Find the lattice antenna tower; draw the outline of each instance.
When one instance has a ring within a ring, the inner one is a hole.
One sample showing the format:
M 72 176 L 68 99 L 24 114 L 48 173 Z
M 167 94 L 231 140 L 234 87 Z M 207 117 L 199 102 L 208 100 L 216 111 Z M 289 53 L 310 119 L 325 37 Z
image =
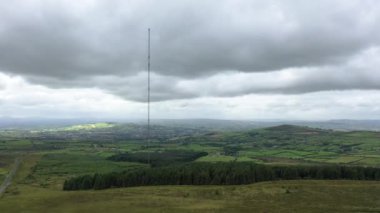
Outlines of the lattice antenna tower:
M 150 69 L 151 65 L 150 60 L 151 56 L 150 55 L 150 28 L 148 28 L 148 48 L 147 67 L 148 72 L 147 81 L 148 85 L 147 108 L 147 149 L 150 149 L 149 148 L 151 140 L 151 135 L 150 118 L 150 89 L 151 91 L 150 84 Z M 148 164 L 150 164 L 150 154 L 149 150 L 148 151 Z

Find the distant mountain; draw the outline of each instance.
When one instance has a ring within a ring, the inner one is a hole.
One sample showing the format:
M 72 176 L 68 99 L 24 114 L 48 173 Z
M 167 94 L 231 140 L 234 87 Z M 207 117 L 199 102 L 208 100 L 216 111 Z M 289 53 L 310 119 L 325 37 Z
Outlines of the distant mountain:
M 290 124 L 298 125 L 302 125 L 316 128 L 329 129 L 345 131 L 360 130 L 376 131 L 380 131 L 380 120 L 330 120 L 328 121 L 318 121 L 320 122 L 307 121 L 291 122 Z
M 263 128 L 268 127 L 284 125 L 288 125 L 305 126 L 315 128 L 338 130 L 342 131 L 363 130 L 376 131 L 380 131 L 380 120 L 338 120 L 316 121 L 293 121 L 289 120 L 285 121 L 269 120 L 224 120 L 202 119 L 191 119 L 169 120 L 162 119 L 164 120 L 154 120 L 153 123 L 158 125 L 182 127 L 202 128 L 215 131 L 243 131 L 251 129 Z
M 229 120 L 207 119 L 156 119 L 152 121 L 152 125 L 162 126 L 175 128 L 200 129 L 207 131 L 244 131 L 254 129 L 284 125 L 290 125 L 305 126 L 315 128 L 328 129 L 346 131 L 359 130 L 380 131 L 380 120 L 338 120 L 316 121 L 267 120 Z M 0 128 L 5 129 L 29 129 L 69 127 L 74 125 L 91 124 L 101 122 L 132 123 L 142 126 L 146 126 L 146 121 L 144 120 L 125 121 L 121 120 L 89 119 L 41 119 L 31 118 L 27 119 L 15 118 L 4 118 L 0 118 Z
M 285 124 L 282 125 L 270 127 L 265 128 L 265 130 L 276 132 L 284 132 L 288 133 L 297 132 L 295 133 L 304 132 L 320 132 L 320 129 L 313 128 L 305 126 L 300 126 Z

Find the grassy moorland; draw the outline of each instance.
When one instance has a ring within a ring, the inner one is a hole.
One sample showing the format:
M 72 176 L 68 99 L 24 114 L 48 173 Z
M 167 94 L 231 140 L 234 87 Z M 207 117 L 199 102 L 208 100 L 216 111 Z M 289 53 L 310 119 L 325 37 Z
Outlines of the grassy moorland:
M 228 186 L 160 186 L 125 188 L 90 191 L 64 191 L 21 184 L 10 189 L 9 193 L 0 202 L 1 212 L 124 212 L 130 212 L 380 212 L 380 197 L 379 193 L 380 187 L 378 182 L 359 181 L 284 181 L 259 183 L 250 185 Z
M 0 212 L 102 212 L 106 211 L 123 212 L 127 209 L 131 212 L 304 212 L 380 212 L 380 184 L 375 181 L 341 180 L 302 180 L 263 182 L 249 185 L 221 186 L 149 186 L 100 190 L 76 191 L 62 191 L 63 181 L 78 176 L 137 170 L 157 166 L 146 160 L 146 156 L 153 156 L 154 160 L 167 164 L 179 161 L 189 163 L 193 161 L 205 163 L 237 161 L 238 162 L 251 162 L 267 165 L 302 165 L 306 166 L 321 165 L 380 167 L 380 133 L 368 131 L 344 132 L 285 125 L 275 127 L 236 132 L 218 131 L 209 131 L 194 128 L 154 126 L 153 131 L 154 138 L 150 147 L 146 146 L 143 126 L 128 124 L 102 124 L 78 125 L 64 128 L 31 130 L 0 130 L 0 181 L 4 180 L 17 156 L 22 156 L 23 161 L 12 184 L 0 200 Z
M 380 183 L 371 181 L 329 181 L 317 180 L 263 182 L 250 185 L 228 186 L 155 186 L 83 191 L 63 191 L 59 188 L 51 186 L 47 187 L 31 184 L 25 180 L 30 170 L 39 160 L 39 156 L 28 156 L 16 178 L 16 183 L 9 188 L 6 194 L 0 201 L 0 209 L 4 212 L 103 212 L 107 211 L 116 212 L 125 212 L 127 208 L 129 212 L 253 212 L 375 212 L 380 211 Z

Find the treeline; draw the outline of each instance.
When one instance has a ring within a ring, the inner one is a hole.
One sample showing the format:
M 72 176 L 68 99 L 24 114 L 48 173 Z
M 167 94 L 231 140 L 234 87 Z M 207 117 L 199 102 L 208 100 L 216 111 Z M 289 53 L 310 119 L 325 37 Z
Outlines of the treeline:
M 306 179 L 327 179 L 331 180 L 338 179 L 363 180 L 380 180 L 380 168 L 357 167 L 341 166 L 338 165 L 334 166 L 325 165 L 321 166 L 276 166 L 260 165 L 248 162 L 233 162 L 229 163 L 194 163 L 178 166 L 161 167 L 115 173 L 100 174 L 81 176 L 64 181 L 63 190 L 103 189 L 117 187 L 125 187 L 155 185 L 231 185 L 248 184 L 263 181 L 283 180 Z
M 147 152 L 124 153 L 114 155 L 108 158 L 108 160 L 117 161 L 127 161 L 131 162 L 150 163 L 154 167 L 167 165 L 175 163 L 181 163 L 193 161 L 199 158 L 208 154 L 207 152 L 201 152 L 181 150 L 167 150 L 163 151 L 158 151 L 149 153 Z

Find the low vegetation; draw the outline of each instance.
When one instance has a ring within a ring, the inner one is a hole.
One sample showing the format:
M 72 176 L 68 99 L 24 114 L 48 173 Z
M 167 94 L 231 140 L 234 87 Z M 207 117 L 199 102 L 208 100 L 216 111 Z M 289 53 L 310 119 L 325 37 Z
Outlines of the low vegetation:
M 123 188 L 118 188 L 103 190 L 65 191 L 20 184 L 11 188 L 6 195 L 0 201 L 1 212 L 53 212 L 57 213 L 78 212 L 90 212 L 94 213 L 113 212 L 119 213 L 128 212 L 157 213 L 162 212 L 169 213 L 214 212 L 212 213 L 246 212 L 317 213 L 324 212 L 328 213 L 347 212 L 380 212 L 380 184 L 376 181 L 355 181 L 296 180 L 288 181 L 263 182 L 249 185 L 229 186 L 154 186 Z

